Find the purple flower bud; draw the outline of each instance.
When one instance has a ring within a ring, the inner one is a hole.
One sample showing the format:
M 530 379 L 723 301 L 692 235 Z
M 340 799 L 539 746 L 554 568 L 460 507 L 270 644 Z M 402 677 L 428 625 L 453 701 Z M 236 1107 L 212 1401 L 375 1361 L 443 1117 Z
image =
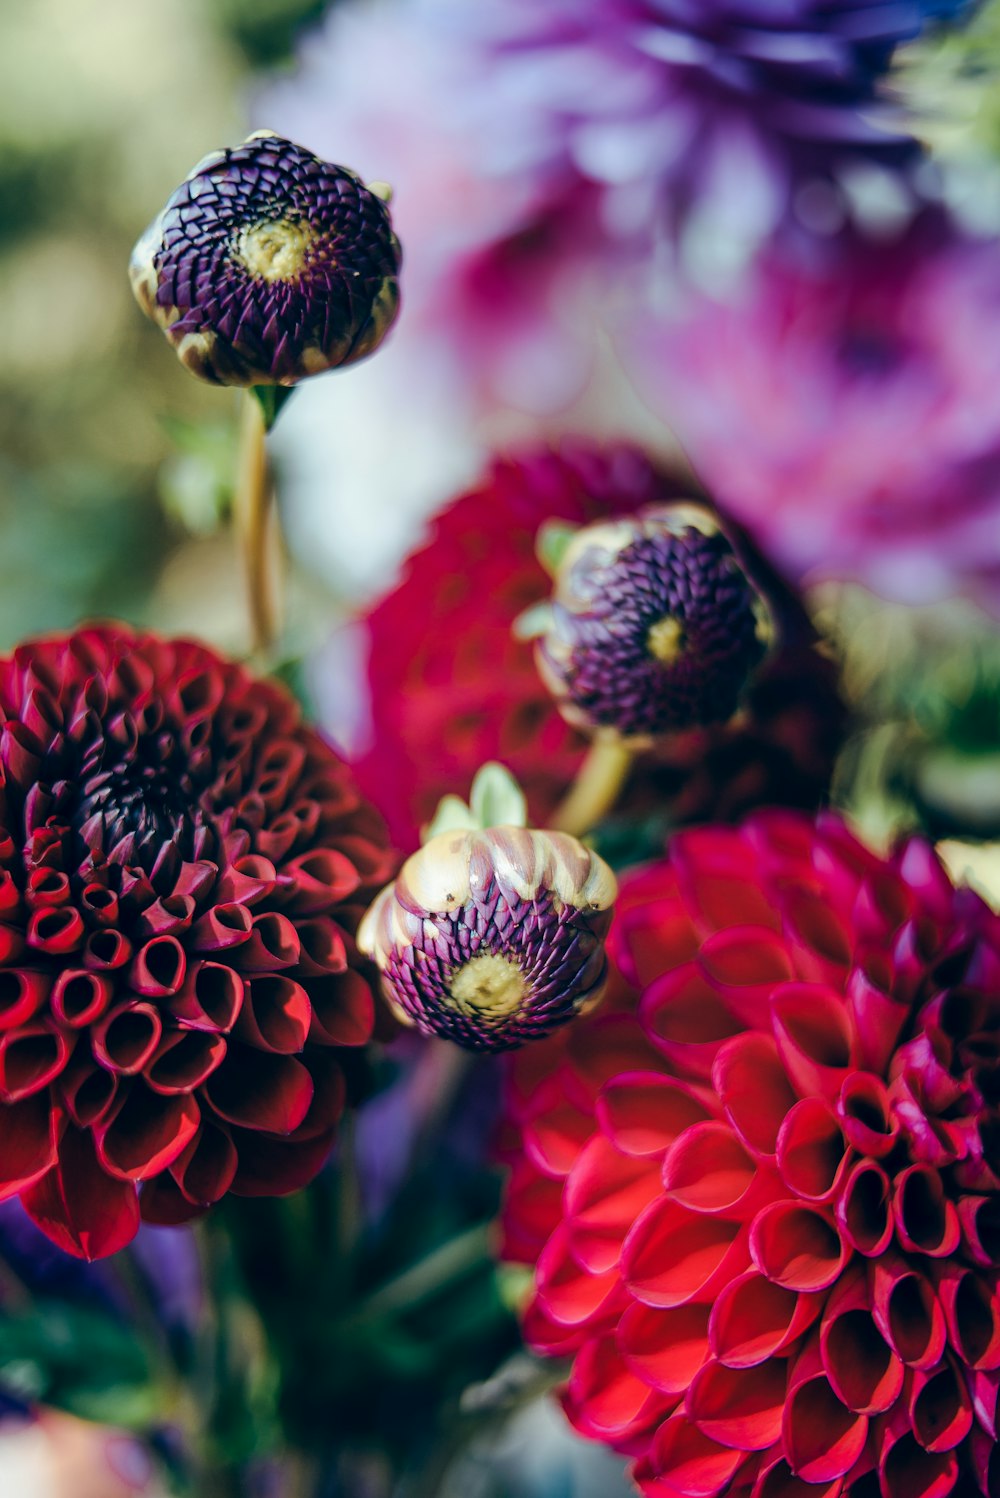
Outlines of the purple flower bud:
M 201 378 L 223 385 L 291 385 L 303 377 L 358 360 L 376 349 L 398 312 L 400 251 L 383 197 L 346 168 L 325 163 L 300 146 L 262 130 L 235 148 L 214 152 L 200 162 L 135 245 L 130 265 L 131 284 L 142 309 L 163 329 L 185 367 Z
M 358 947 L 378 963 L 388 1004 L 402 1022 L 474 1050 L 505 1050 L 543 1036 L 598 1000 L 605 986 L 607 963 L 604 945 L 617 888 L 613 873 L 602 859 L 569 835 L 505 826 L 486 830 L 446 832 L 432 838 L 405 863 L 399 877 L 376 898 L 359 928 Z
M 574 534 L 559 561 L 550 611 L 535 648 L 538 667 L 564 717 L 576 726 L 641 744 L 665 733 L 729 720 L 738 706 L 740 695 L 763 655 L 769 626 L 765 608 L 712 514 L 699 504 L 683 503 L 651 507 L 632 517 L 587 526 Z

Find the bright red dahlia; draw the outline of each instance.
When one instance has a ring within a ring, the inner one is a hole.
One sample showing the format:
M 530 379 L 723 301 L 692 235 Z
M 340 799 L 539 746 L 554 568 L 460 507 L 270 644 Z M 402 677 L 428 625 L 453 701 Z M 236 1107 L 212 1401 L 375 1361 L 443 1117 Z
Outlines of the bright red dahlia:
M 576 1428 L 636 1458 L 635 1477 L 648 1498 L 933 1498 L 1000 1491 L 997 1433 L 1000 1357 L 1000 920 L 968 889 L 955 890 L 927 844 L 913 840 L 885 861 L 865 849 L 838 820 L 770 811 L 735 829 L 708 827 L 674 836 L 667 859 L 634 875 L 622 888 L 609 943 L 621 974 L 640 991 L 638 1006 L 623 982 L 613 1004 L 517 1057 L 509 1106 L 518 1139 L 504 1220 L 507 1254 L 537 1266 L 525 1336 L 542 1353 L 573 1357 L 564 1403 Z
M 510 768 L 527 794 L 530 824 L 544 826 L 584 760 L 588 740 L 563 721 L 537 671 L 530 642 L 514 638 L 511 625 L 526 608 L 550 596 L 552 583 L 535 556 L 535 535 L 547 518 L 577 524 L 634 512 L 690 493 L 690 486 L 675 474 L 658 470 L 637 449 L 621 446 L 602 449 L 580 442 L 495 463 L 485 480 L 437 517 L 429 544 L 410 559 L 403 581 L 368 615 L 371 741 L 354 760 L 362 790 L 379 804 L 399 845 L 412 850 L 443 796 L 468 783 L 483 763 L 497 759 Z M 817 654 L 814 634 L 799 604 L 775 578 L 760 579 L 777 624 L 779 642 L 745 694 L 745 713 L 730 724 L 675 735 L 654 754 L 643 755 L 629 784 L 628 795 L 682 820 L 730 817 L 765 802 L 814 808 L 825 794 L 845 722 L 833 663 Z
M 29 1214 L 61 1248 L 91 1258 L 113 1253 L 132 1239 L 140 1219 L 174 1223 L 196 1216 L 229 1190 L 242 1195 L 284 1194 L 315 1175 L 328 1150 L 345 1097 L 337 1048 L 364 1044 L 373 1029 L 373 996 L 352 939 L 362 909 L 390 870 L 383 829 L 342 764 L 301 718 L 289 693 L 188 640 L 165 641 L 118 626 L 102 626 L 22 646 L 0 669 L 0 1196 L 20 1195 Z

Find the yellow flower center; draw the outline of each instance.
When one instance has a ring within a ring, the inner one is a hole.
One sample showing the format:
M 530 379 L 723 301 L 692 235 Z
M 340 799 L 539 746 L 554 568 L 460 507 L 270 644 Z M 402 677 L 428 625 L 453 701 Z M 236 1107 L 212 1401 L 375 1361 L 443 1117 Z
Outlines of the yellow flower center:
M 274 221 L 256 224 L 241 231 L 236 253 L 253 278 L 268 281 L 287 281 L 296 279 L 302 273 L 314 236 L 311 227 L 303 222 Z
M 473 957 L 453 975 L 450 985 L 450 997 L 455 1008 L 471 1017 L 490 1023 L 505 1019 L 516 1013 L 522 1004 L 526 990 L 523 974 L 515 961 L 497 954 L 487 953 Z
M 683 627 L 677 619 L 671 616 L 666 616 L 650 625 L 647 636 L 647 647 L 651 655 L 657 660 L 666 665 L 673 664 L 683 651 L 685 641 Z

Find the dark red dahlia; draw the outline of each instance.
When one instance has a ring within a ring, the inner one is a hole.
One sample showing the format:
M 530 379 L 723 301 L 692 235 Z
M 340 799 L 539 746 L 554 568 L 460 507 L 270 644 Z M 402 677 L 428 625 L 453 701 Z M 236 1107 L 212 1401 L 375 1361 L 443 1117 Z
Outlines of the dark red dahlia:
M 537 664 L 565 719 L 583 730 L 612 735 L 636 746 L 671 732 L 730 720 L 764 651 L 768 625 L 762 603 L 713 514 L 703 506 L 683 503 L 650 507 L 639 514 L 581 528 L 570 539 L 557 569 L 548 624 L 535 647 Z
M 469 782 L 482 764 L 495 758 L 510 768 L 527 794 L 530 825 L 545 825 L 582 764 L 589 740 L 562 720 L 536 668 L 531 644 L 511 633 L 518 614 L 549 596 L 552 582 L 535 556 L 535 535 L 547 519 L 581 524 L 673 501 L 690 491 L 685 479 L 653 466 L 641 452 L 626 446 L 599 448 L 580 442 L 495 463 L 485 481 L 438 516 L 428 545 L 410 559 L 404 578 L 367 618 L 371 736 L 354 761 L 362 788 L 386 814 L 394 840 L 411 850 L 444 795 Z M 637 761 L 626 791 L 626 808 L 654 801 L 657 809 L 681 821 L 734 816 L 765 802 L 815 808 L 826 792 L 846 720 L 833 662 L 817 653 L 815 636 L 796 598 L 774 577 L 762 577 L 755 558 L 753 571 L 777 624 L 777 640 L 752 681 L 735 722 L 676 734 Z
M 305 149 L 268 131 L 259 131 L 237 147 L 212 153 L 199 163 L 136 244 L 130 266 L 131 285 L 142 308 L 163 329 L 182 362 L 197 376 L 224 385 L 293 384 L 301 378 L 361 359 L 378 345 L 398 313 L 400 251 L 383 198 L 346 168 L 325 163 Z
M 225 1194 L 285 1194 L 313 1177 L 327 1153 L 345 1095 L 337 1048 L 363 1045 L 373 1029 L 373 996 L 353 939 L 361 911 L 390 868 L 384 831 L 345 767 L 301 718 L 288 692 L 189 640 L 165 641 L 115 625 L 23 645 L 0 666 L 0 1196 L 19 1194 L 30 1215 L 61 1248 L 93 1259 L 128 1243 L 140 1221 L 177 1222 L 196 1216 Z
M 675 835 L 667 859 L 635 874 L 622 888 L 609 943 L 620 974 L 613 1003 L 517 1059 L 508 1104 L 517 1143 L 504 1220 L 508 1256 L 538 1265 L 524 1332 L 537 1351 L 573 1358 L 564 1404 L 578 1429 L 636 1458 L 635 1477 L 648 1498 L 934 1498 L 996 1491 L 1000 1329 L 1000 921 L 970 890 L 954 888 L 928 845 L 913 840 L 885 860 L 865 849 L 838 819 L 770 811 L 735 829 L 709 827 Z

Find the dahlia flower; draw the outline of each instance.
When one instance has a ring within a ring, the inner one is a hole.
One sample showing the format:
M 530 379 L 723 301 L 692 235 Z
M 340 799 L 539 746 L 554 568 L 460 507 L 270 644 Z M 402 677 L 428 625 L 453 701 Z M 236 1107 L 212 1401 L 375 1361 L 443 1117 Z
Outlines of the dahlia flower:
M 325 163 L 305 149 L 268 131 L 258 131 L 237 147 L 211 153 L 197 165 L 135 245 L 130 266 L 131 285 L 143 310 L 162 328 L 184 366 L 203 379 L 225 385 L 290 385 L 302 378 L 360 359 L 379 345 L 397 313 L 400 252 L 383 198 L 346 168 Z
M 444 1036 L 472 1050 L 503 1050 L 539 1038 L 598 1001 L 604 989 L 607 967 L 604 942 L 618 885 L 606 862 L 569 835 L 514 826 L 446 831 L 430 838 L 377 898 L 359 927 L 358 946 L 379 965 L 385 995 L 398 1018 L 430 1035 Z
M 510 768 L 527 795 L 529 823 L 544 826 L 581 765 L 588 742 L 559 716 L 532 660 L 531 646 L 511 632 L 518 615 L 547 596 L 552 583 L 535 555 L 535 534 L 547 519 L 579 524 L 678 499 L 686 484 L 629 447 L 600 448 L 582 442 L 495 462 L 483 481 L 436 518 L 429 543 L 411 557 L 402 581 L 369 614 L 363 626 L 368 645 L 367 686 L 361 693 L 369 725 L 333 720 L 349 695 L 344 682 L 353 635 L 334 637 L 321 670 L 337 689 L 316 688 L 336 738 L 347 745 L 362 787 L 386 815 L 394 841 L 411 850 L 443 795 L 469 782 L 480 765 L 495 758 Z M 763 801 L 814 807 L 824 795 L 845 724 L 833 663 L 815 650 L 815 637 L 798 603 L 779 582 L 760 580 L 777 629 L 777 642 L 751 682 L 742 713 L 732 724 L 674 735 L 638 761 L 627 790 L 628 805 L 648 804 L 682 821 L 734 816 Z
M 927 213 L 891 243 L 875 246 L 849 234 L 803 258 L 782 241 L 761 257 L 739 295 L 728 301 L 689 297 L 678 316 L 644 321 L 629 337 L 626 358 L 647 400 L 671 423 L 704 481 L 774 561 L 793 577 L 858 579 L 882 596 L 910 603 L 928 602 L 960 591 L 998 611 L 1000 568 L 1000 264 L 995 243 L 966 239 L 936 214 Z
M 851 157 L 904 158 L 917 147 L 897 130 L 879 102 L 879 85 L 897 45 L 919 34 L 928 8 L 914 0 L 888 6 L 881 0 L 785 0 L 779 7 L 762 0 L 597 0 L 584 8 L 570 0 L 557 0 L 541 9 L 529 0 L 494 0 L 470 9 L 458 0 L 427 0 L 424 9 L 443 46 L 458 56 L 454 68 L 457 108 L 479 127 L 487 173 L 530 172 L 537 179 L 599 189 L 604 227 L 610 234 L 683 225 L 695 211 L 740 237 L 761 238 L 786 213 L 801 182 L 831 175 Z M 945 1 L 944 12 L 955 13 L 961 6 Z
M 536 663 L 562 714 L 573 725 L 642 745 L 670 731 L 729 720 L 763 652 L 767 623 L 761 601 L 711 512 L 700 506 L 685 503 L 651 507 L 637 515 L 580 528 L 568 541 L 557 567 L 551 608 L 536 647 Z
M 578 1430 L 634 1457 L 636 1481 L 649 1498 L 792 1498 L 928 1498 L 993 1490 L 1000 1378 L 1000 1306 L 997 1263 L 1000 993 L 1000 919 L 969 889 L 955 889 L 928 844 L 913 839 L 885 859 L 864 848 L 838 818 L 761 812 L 737 829 L 709 826 L 674 836 L 665 859 L 635 873 L 623 886 L 609 943 L 617 973 L 612 1003 L 516 1061 L 509 1089 L 513 1168 L 504 1216 L 507 1255 L 537 1265 L 524 1333 L 538 1352 L 573 1358 L 563 1403 Z
M 384 832 L 343 765 L 316 734 L 304 726 L 289 694 L 189 640 L 165 641 L 115 625 L 24 645 L 0 664 L 2 824 L 0 839 L 0 1196 L 19 1195 L 30 1216 L 60 1248 L 89 1259 L 112 1253 L 132 1239 L 141 1219 L 173 1223 L 194 1217 L 230 1190 L 241 1195 L 285 1194 L 311 1179 L 326 1156 L 345 1097 L 337 1047 L 363 1045 L 372 1031 L 374 999 L 352 939 L 360 909 L 389 870 Z

